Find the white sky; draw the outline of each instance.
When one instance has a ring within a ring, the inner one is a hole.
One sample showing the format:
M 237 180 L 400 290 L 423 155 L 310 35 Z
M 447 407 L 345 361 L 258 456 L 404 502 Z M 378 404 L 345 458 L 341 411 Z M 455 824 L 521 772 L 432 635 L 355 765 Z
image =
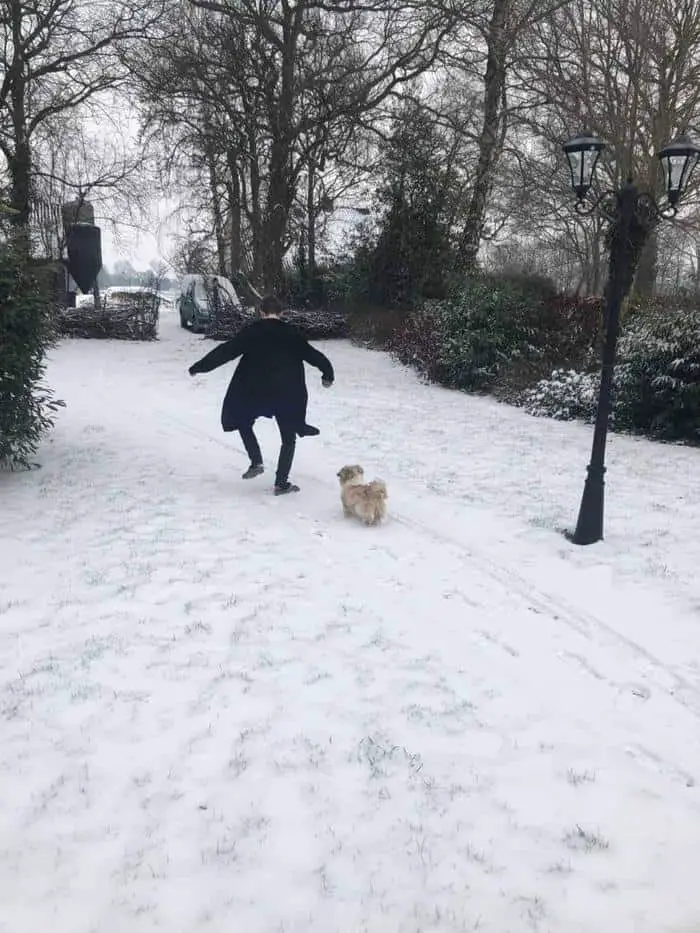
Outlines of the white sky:
M 102 212 L 102 216 L 95 221 L 102 229 L 102 245 L 103 265 L 112 270 L 117 260 L 128 260 L 136 270 L 144 270 L 157 263 L 166 262 L 175 245 L 174 237 L 178 231 L 178 225 L 171 215 L 173 204 L 164 200 L 156 199 L 149 207 L 150 218 L 143 222 L 143 229 L 136 229 L 131 222 L 123 221 L 116 213 Z
M 95 204 L 95 222 L 101 228 L 103 265 L 112 271 L 117 260 L 128 260 L 136 270 L 147 270 L 153 263 L 166 262 L 175 245 L 174 238 L 178 232 L 178 225 L 172 216 L 178 201 L 164 198 L 155 190 L 151 199 L 143 204 L 145 217 L 127 216 L 123 204 L 109 201 Z M 95 110 L 91 113 L 83 114 L 82 121 L 88 138 L 104 139 L 109 147 L 111 141 L 117 141 L 117 151 L 125 153 L 138 147 L 139 117 L 133 101 L 128 95 L 107 93 L 95 102 Z

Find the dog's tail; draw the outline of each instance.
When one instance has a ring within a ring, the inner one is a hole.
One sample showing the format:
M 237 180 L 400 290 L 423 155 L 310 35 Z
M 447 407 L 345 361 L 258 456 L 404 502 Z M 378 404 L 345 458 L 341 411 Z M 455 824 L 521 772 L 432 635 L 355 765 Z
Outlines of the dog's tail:
M 384 499 L 388 498 L 387 486 L 385 482 L 379 479 L 375 479 L 368 484 L 368 487 L 372 489 L 375 494 L 379 497 Z

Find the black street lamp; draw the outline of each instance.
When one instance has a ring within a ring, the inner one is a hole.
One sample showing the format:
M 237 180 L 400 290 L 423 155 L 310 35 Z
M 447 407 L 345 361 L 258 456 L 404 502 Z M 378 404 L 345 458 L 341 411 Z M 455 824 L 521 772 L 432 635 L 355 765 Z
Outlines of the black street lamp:
M 662 149 L 659 155 L 664 171 L 666 204 L 660 206 L 651 194 L 639 191 L 630 177 L 620 189 L 606 189 L 591 204 L 586 202 L 600 154 L 607 147 L 603 141 L 589 133 L 584 133 L 562 146 L 568 158 L 572 186 L 577 197 L 575 208 L 580 215 L 589 215 L 599 208 L 611 223 L 608 241 L 610 254 L 605 311 L 605 334 L 602 358 L 600 389 L 591 456 L 576 528 L 570 539 L 576 544 L 587 545 L 603 540 L 605 455 L 608 426 L 611 412 L 613 380 L 622 301 L 630 290 L 641 251 L 652 228 L 661 219 L 675 216 L 678 204 L 700 155 L 700 150 L 688 136 L 682 136 Z

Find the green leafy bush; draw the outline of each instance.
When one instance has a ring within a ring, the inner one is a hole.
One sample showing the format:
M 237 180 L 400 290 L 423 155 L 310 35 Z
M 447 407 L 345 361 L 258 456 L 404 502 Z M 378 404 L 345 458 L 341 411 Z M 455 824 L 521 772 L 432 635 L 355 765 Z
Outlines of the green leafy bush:
M 51 291 L 48 271 L 35 265 L 12 240 L 8 239 L 0 245 L 0 466 L 4 468 L 29 468 L 34 454 L 45 432 L 53 426 L 55 412 L 63 405 L 43 383 L 46 353 L 56 340 L 55 320 L 51 304 Z
M 530 386 L 557 366 L 578 364 L 594 355 L 599 340 L 602 305 L 599 299 L 580 299 L 557 295 L 552 283 L 539 277 L 515 276 L 507 277 L 480 276 L 468 278 L 447 300 L 427 303 L 410 317 L 394 338 L 391 350 L 399 360 L 416 368 L 427 377 L 451 387 L 473 391 L 493 391 L 503 398 L 514 400 L 524 386 Z

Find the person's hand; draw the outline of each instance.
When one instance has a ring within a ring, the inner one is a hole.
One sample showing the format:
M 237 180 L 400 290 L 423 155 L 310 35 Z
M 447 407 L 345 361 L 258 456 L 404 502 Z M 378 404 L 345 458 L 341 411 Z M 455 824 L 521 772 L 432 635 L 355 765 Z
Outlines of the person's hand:
M 333 380 L 325 378 L 323 378 L 322 381 L 322 385 L 324 388 L 328 388 L 332 386 L 333 384 Z

